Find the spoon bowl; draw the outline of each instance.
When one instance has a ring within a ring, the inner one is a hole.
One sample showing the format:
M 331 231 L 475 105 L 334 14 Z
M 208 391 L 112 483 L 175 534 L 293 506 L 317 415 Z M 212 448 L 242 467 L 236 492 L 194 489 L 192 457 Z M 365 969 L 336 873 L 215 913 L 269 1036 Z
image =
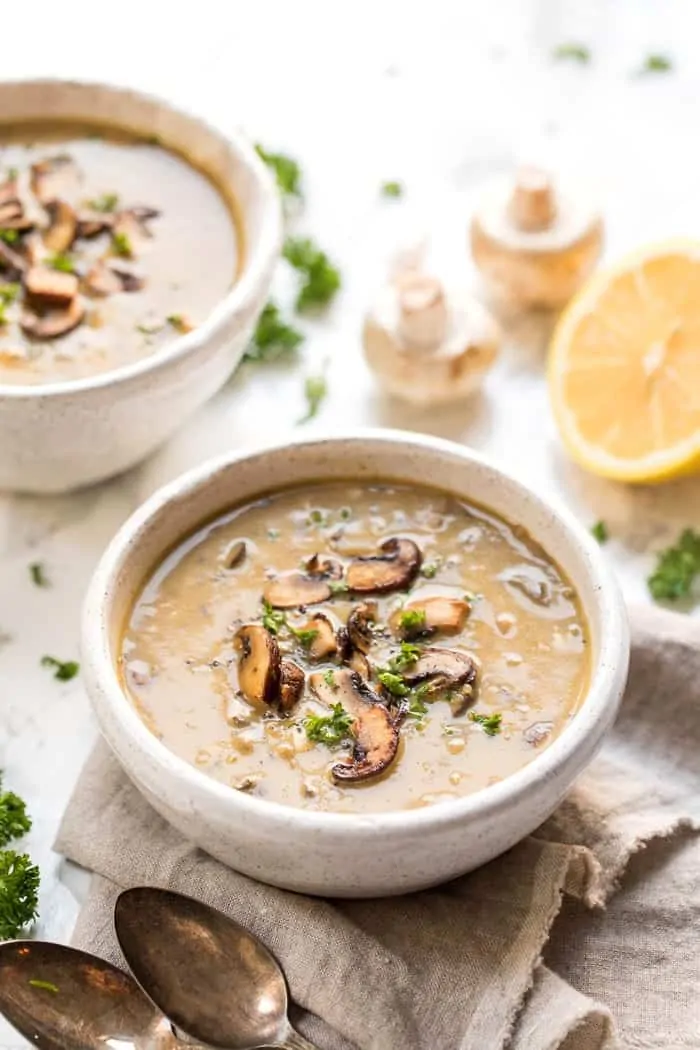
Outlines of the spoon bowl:
M 13 1027 L 40 1050 L 175 1050 L 183 1045 L 175 1036 L 168 1021 L 144 994 L 132 978 L 109 963 L 78 950 L 49 942 L 19 940 L 0 945 L 0 1011 Z
M 257 1050 L 264 1047 L 283 1047 L 289 1050 L 317 1050 L 291 1028 L 287 1017 L 288 997 L 284 976 L 275 958 L 256 937 L 219 911 L 195 899 L 171 891 L 143 887 L 124 891 L 117 900 L 115 911 L 115 930 L 123 953 L 139 985 L 180 1032 L 217 1050 Z

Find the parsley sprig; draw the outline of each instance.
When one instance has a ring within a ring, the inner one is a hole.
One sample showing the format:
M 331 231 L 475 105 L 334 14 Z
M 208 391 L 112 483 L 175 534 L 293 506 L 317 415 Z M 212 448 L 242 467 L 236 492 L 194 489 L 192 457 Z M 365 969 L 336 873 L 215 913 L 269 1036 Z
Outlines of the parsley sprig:
M 304 719 L 302 724 L 309 740 L 322 743 L 330 747 L 336 746 L 353 736 L 354 719 L 345 709 L 340 702 L 332 706 L 330 716 L 309 715 Z
M 649 591 L 656 601 L 676 601 L 690 595 L 693 583 L 700 570 L 700 532 L 688 528 L 683 531 L 676 544 L 659 553 L 655 570 L 648 578 Z
M 79 671 L 79 663 L 75 661 L 62 661 L 50 655 L 46 655 L 41 658 L 41 666 L 47 668 L 53 669 L 54 673 L 53 677 L 58 680 L 63 681 L 68 681 L 75 677 Z
M 283 196 L 302 198 L 301 177 L 301 170 L 297 161 L 285 154 L 269 152 L 261 145 L 257 144 L 255 148 L 262 160 L 268 165 L 275 175 L 278 187 Z
M 310 238 L 300 238 L 288 237 L 283 248 L 283 257 L 304 277 L 296 299 L 296 308 L 301 314 L 327 306 L 336 295 L 341 285 L 340 272 L 330 261 L 325 252 L 318 248 Z
M 272 299 L 265 306 L 258 321 L 254 334 L 243 359 L 250 362 L 269 362 L 292 358 L 305 339 L 304 333 L 285 322 L 278 307 Z
M 473 722 L 479 724 L 487 735 L 494 736 L 501 732 L 502 724 L 502 717 L 501 713 L 487 714 L 469 711 L 469 719 Z

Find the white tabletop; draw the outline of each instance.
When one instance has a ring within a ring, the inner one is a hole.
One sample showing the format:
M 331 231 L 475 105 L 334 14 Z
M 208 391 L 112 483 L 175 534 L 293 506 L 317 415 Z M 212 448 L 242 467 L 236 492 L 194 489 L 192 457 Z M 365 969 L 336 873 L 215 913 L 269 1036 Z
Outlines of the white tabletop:
M 540 491 L 564 500 L 586 524 L 604 518 L 613 537 L 606 548 L 630 600 L 647 600 L 645 580 L 655 548 L 700 519 L 700 483 L 691 480 L 660 488 L 629 488 L 588 477 L 566 462 L 551 419 L 543 378 L 542 349 L 526 333 L 506 349 L 482 396 L 444 411 L 415 411 L 380 397 L 364 364 L 357 337 L 363 311 L 401 231 L 425 224 L 469 280 L 465 232 L 475 192 L 484 180 L 520 159 L 549 163 L 587 178 L 602 200 L 608 227 L 607 258 L 652 239 L 700 233 L 700 76 L 696 52 L 700 19 L 695 2 L 534 0 L 328 3 L 323 0 L 199 0 L 195 7 L 123 0 L 114 10 L 80 0 L 67 6 L 40 0 L 12 9 L 12 44 L 3 48 L 2 76 L 59 75 L 130 82 L 207 113 L 222 124 L 244 126 L 256 140 L 296 155 L 305 169 L 308 206 L 302 222 L 342 268 L 344 290 L 326 321 L 307 325 L 309 340 L 298 366 L 249 369 L 240 374 L 153 459 L 127 476 L 78 495 L 50 498 L 0 496 L 0 630 L 11 637 L 0 647 L 0 761 L 10 787 L 27 797 L 36 824 L 26 843 L 43 872 L 39 936 L 68 939 L 85 881 L 50 850 L 53 836 L 74 780 L 96 734 L 80 679 L 61 685 L 39 664 L 43 653 L 70 660 L 77 656 L 81 597 L 103 546 L 126 516 L 160 484 L 208 455 L 291 433 L 303 407 L 302 380 L 328 360 L 329 398 L 306 433 L 368 425 L 404 427 L 444 436 L 491 453 Z M 553 47 L 571 41 L 587 43 L 593 56 L 589 65 L 551 61 Z M 651 51 L 672 56 L 673 72 L 639 77 L 631 75 Z M 379 185 L 387 178 L 403 181 L 407 194 L 399 203 L 379 199 Z M 30 580 L 28 564 L 43 561 L 53 586 L 39 590 Z M 0 1023 L 0 1048 L 18 1047 L 21 1041 Z

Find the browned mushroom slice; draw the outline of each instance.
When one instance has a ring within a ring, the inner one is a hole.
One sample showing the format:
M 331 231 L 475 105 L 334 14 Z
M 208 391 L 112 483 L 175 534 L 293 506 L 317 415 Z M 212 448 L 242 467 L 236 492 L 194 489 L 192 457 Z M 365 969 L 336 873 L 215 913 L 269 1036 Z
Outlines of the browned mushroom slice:
M 342 575 L 342 568 L 337 562 L 315 555 L 306 562 L 305 571 L 295 570 L 281 574 L 267 582 L 264 590 L 264 598 L 272 606 L 278 608 L 292 608 L 321 603 L 332 596 L 332 588 L 329 581 L 337 579 Z
M 158 216 L 158 210 L 146 207 L 134 207 L 120 212 L 115 216 L 112 230 L 115 243 L 119 248 L 119 253 L 126 256 L 138 254 L 148 240 L 153 236 L 147 224 L 149 220 Z
M 377 605 L 373 602 L 367 602 L 356 606 L 349 615 L 347 622 L 347 628 L 349 639 L 353 648 L 361 653 L 366 654 L 370 650 L 374 637 L 373 625 L 376 619 L 377 611 Z
M 67 307 L 78 293 L 78 279 L 75 274 L 63 272 L 40 266 L 34 266 L 29 269 L 24 279 L 25 289 L 32 302 L 40 306 L 61 307 Z
M 384 593 L 408 588 L 416 577 L 420 569 L 422 558 L 421 551 L 413 541 L 405 538 L 389 538 L 380 545 L 381 554 L 357 558 L 349 566 L 346 577 L 349 590 L 361 593 Z
M 6 179 L 4 182 L 0 183 L 0 206 L 11 200 L 17 199 L 19 190 L 17 177 L 13 176 Z
M 365 679 L 369 679 L 372 673 L 370 665 L 366 655 L 354 649 L 346 659 L 348 667 Z
M 23 256 L 16 252 L 0 239 L 0 270 L 4 279 L 12 281 L 18 281 L 28 269 L 28 265 Z
M 349 783 L 363 781 L 381 774 L 389 767 L 396 757 L 399 743 L 399 730 L 389 711 L 367 683 L 355 672 L 349 669 L 334 671 L 332 684 L 321 672 L 310 676 L 310 686 L 320 701 L 330 707 L 339 703 L 355 720 L 352 760 L 347 763 L 336 763 L 331 770 L 334 780 L 340 783 Z
M 469 603 L 464 600 L 441 595 L 422 599 L 415 599 L 407 603 L 391 616 L 391 626 L 398 635 L 405 638 L 418 634 L 429 634 L 438 631 L 450 634 L 459 633 L 463 628 L 470 610 Z M 422 613 L 424 618 L 413 628 L 409 618 L 403 617 L 406 612 Z
M 57 199 L 46 203 L 46 210 L 50 220 L 50 224 L 43 234 L 44 245 L 50 251 L 56 253 L 64 253 L 71 247 L 76 236 L 77 228 L 77 217 L 75 211 L 67 202 Z
M 74 161 L 69 155 L 61 154 L 43 160 L 32 165 L 30 177 L 30 184 L 32 191 L 39 201 L 45 205 L 73 191 L 79 182 L 79 173 Z
M 308 641 L 303 643 L 308 656 L 313 660 L 324 660 L 335 656 L 338 651 L 338 642 L 335 629 L 329 618 L 322 613 L 317 613 L 297 631 L 305 633 Z
M 404 680 L 408 686 L 416 686 L 425 683 L 429 684 L 431 692 L 457 691 L 466 696 L 473 695 L 478 669 L 476 661 L 469 654 L 448 648 L 428 647 L 421 654 L 416 662 L 411 665 L 403 674 Z
M 16 197 L 12 197 L 0 202 L 0 227 L 7 228 L 14 221 L 22 217 L 23 213 L 23 208 L 20 200 Z
M 94 212 L 90 211 L 80 211 L 77 216 L 77 231 L 76 236 L 79 238 L 90 239 L 95 237 L 104 232 L 111 231 L 114 225 L 114 216 L 107 213 Z
M 4 231 L 11 230 L 15 231 L 19 234 L 24 234 L 34 229 L 36 225 L 36 221 L 22 212 L 14 218 L 4 220 L 0 224 L 0 226 Z
M 102 260 L 98 260 L 87 274 L 84 280 L 84 287 L 86 292 L 93 296 L 103 297 L 121 292 L 132 292 L 139 291 L 144 287 L 145 281 L 140 277 L 130 271 L 114 267 L 108 267 Z
M 84 317 L 85 309 L 79 298 L 75 297 L 64 310 L 53 310 L 39 315 L 27 312 L 23 314 L 20 320 L 20 326 L 27 337 L 41 340 L 47 340 L 57 338 L 67 334 L 79 325 Z
M 281 662 L 279 649 L 274 636 L 261 625 L 249 624 L 240 628 L 234 637 L 234 648 L 239 655 L 238 668 L 238 680 L 240 689 L 246 700 L 251 703 L 275 704 L 279 701 L 281 678 Z
M 123 268 L 112 267 L 112 271 L 118 278 L 121 284 L 121 290 L 125 292 L 136 292 L 142 290 L 145 286 L 145 279 L 129 270 L 121 269 Z
M 304 671 L 290 659 L 281 660 L 280 676 L 279 707 L 285 714 L 292 710 L 299 700 L 303 692 L 305 680 Z

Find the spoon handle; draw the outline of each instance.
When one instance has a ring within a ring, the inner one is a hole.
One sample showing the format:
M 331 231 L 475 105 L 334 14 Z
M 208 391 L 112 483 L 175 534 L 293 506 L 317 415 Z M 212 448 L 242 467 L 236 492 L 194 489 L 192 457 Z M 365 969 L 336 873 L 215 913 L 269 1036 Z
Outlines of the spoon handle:
M 307 1040 L 290 1026 L 290 1028 L 284 1043 L 280 1044 L 278 1050 L 319 1050 L 318 1047 Z

